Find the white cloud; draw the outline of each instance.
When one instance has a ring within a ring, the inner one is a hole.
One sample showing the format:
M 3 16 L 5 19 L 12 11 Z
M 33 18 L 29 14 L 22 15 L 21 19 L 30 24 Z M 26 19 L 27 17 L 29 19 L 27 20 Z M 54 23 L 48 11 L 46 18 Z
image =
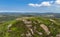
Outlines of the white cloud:
M 44 6 L 48 7 L 51 6 L 60 7 L 60 0 L 56 0 L 54 1 L 46 1 L 39 4 L 28 3 L 30 4 L 27 5 L 34 7 L 39 7 Z
M 40 4 L 36 4 L 30 3 L 27 5 L 35 7 L 47 6 L 51 6 L 50 2 L 43 2 Z
M 51 6 L 50 2 L 43 2 L 39 5 L 44 6 Z
M 27 5 L 35 7 L 39 6 L 38 7 L 41 5 L 37 4 L 30 3 Z
M 55 2 L 56 4 L 60 4 L 60 0 L 56 0 Z

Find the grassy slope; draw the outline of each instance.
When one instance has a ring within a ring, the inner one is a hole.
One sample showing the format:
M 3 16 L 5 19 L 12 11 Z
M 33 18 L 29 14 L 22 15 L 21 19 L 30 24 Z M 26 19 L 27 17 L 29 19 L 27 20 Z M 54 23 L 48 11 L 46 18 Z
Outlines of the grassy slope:
M 32 37 L 49 37 L 52 36 L 55 37 L 57 34 L 60 34 L 60 23 L 57 21 L 55 24 L 54 22 L 50 21 L 48 18 L 42 18 L 42 17 L 33 17 L 33 18 L 28 18 L 28 19 L 22 18 L 26 20 L 28 20 L 32 22 L 31 24 L 32 25 L 32 28 L 34 30 L 34 27 L 38 27 L 36 28 L 36 31 L 41 32 L 44 34 L 40 35 L 37 32 L 34 32 L 34 35 L 32 35 Z M 9 22 L 4 23 L 4 24 L 0 25 L 0 37 L 26 37 L 26 35 L 25 35 L 27 33 L 27 31 L 32 32 L 26 27 L 27 24 L 24 23 L 24 21 L 21 20 L 13 20 L 13 21 L 9 21 Z M 45 33 L 45 31 L 44 31 L 45 30 L 40 27 L 40 24 L 43 24 L 47 26 L 50 32 L 52 32 L 48 35 Z M 12 24 L 13 25 L 8 28 L 8 25 Z M 24 33 L 24 35 L 23 36 L 20 35 Z M 34 22 L 36 22 L 34 23 Z M 36 24 L 35 24 L 36 23 Z M 53 24 L 52 23 L 53 23 Z

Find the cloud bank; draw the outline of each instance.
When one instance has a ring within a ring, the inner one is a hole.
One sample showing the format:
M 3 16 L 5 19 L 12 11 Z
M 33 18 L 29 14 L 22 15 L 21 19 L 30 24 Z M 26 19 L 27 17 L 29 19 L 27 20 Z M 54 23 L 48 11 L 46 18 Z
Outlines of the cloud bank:
M 28 5 L 33 7 L 37 7 L 46 6 L 47 7 L 55 5 L 60 5 L 60 0 L 55 0 L 57 1 L 45 1 L 39 4 L 35 3 L 37 4 L 31 3 L 28 4 Z M 53 2 L 54 2 L 54 3 L 53 4 Z

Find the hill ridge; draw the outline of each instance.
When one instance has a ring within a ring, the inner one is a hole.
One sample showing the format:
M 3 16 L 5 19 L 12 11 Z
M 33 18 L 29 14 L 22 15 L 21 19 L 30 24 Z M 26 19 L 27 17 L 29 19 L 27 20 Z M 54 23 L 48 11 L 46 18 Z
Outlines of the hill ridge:
M 60 28 L 60 25 L 57 25 L 55 21 L 56 20 L 46 18 L 38 17 L 20 17 L 22 18 L 18 18 L 15 20 L 11 21 L 11 23 L 9 22 L 8 24 L 4 24 L 5 27 L 6 25 L 6 30 L 2 32 L 5 32 L 1 35 L 4 35 L 5 33 L 5 37 L 53 37 L 51 36 L 55 37 L 59 37 L 58 36 L 60 37 L 60 31 L 57 30 L 60 30 L 59 26 Z M 7 28 L 8 28 L 8 29 L 7 30 Z

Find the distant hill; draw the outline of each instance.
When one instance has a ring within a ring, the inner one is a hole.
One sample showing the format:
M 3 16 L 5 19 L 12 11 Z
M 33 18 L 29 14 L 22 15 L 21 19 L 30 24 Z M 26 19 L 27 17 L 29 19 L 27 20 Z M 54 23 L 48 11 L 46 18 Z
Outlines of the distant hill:
M 39 16 L 46 17 L 50 17 L 54 18 L 52 17 L 60 18 L 60 13 L 55 13 L 51 12 L 50 14 L 50 12 L 44 13 L 33 12 L 29 13 L 31 12 L 24 12 L 26 13 L 21 12 L 17 13 L 19 12 L 1 12 L 0 15 L 12 16 L 18 16 L 16 17 L 21 16 Z
M 22 18 L 18 18 L 14 20 L 10 21 L 7 22 L 0 25 L 0 37 L 60 37 L 60 25 L 59 21 L 58 21 L 54 19 L 47 18 L 41 17 L 20 17 Z

